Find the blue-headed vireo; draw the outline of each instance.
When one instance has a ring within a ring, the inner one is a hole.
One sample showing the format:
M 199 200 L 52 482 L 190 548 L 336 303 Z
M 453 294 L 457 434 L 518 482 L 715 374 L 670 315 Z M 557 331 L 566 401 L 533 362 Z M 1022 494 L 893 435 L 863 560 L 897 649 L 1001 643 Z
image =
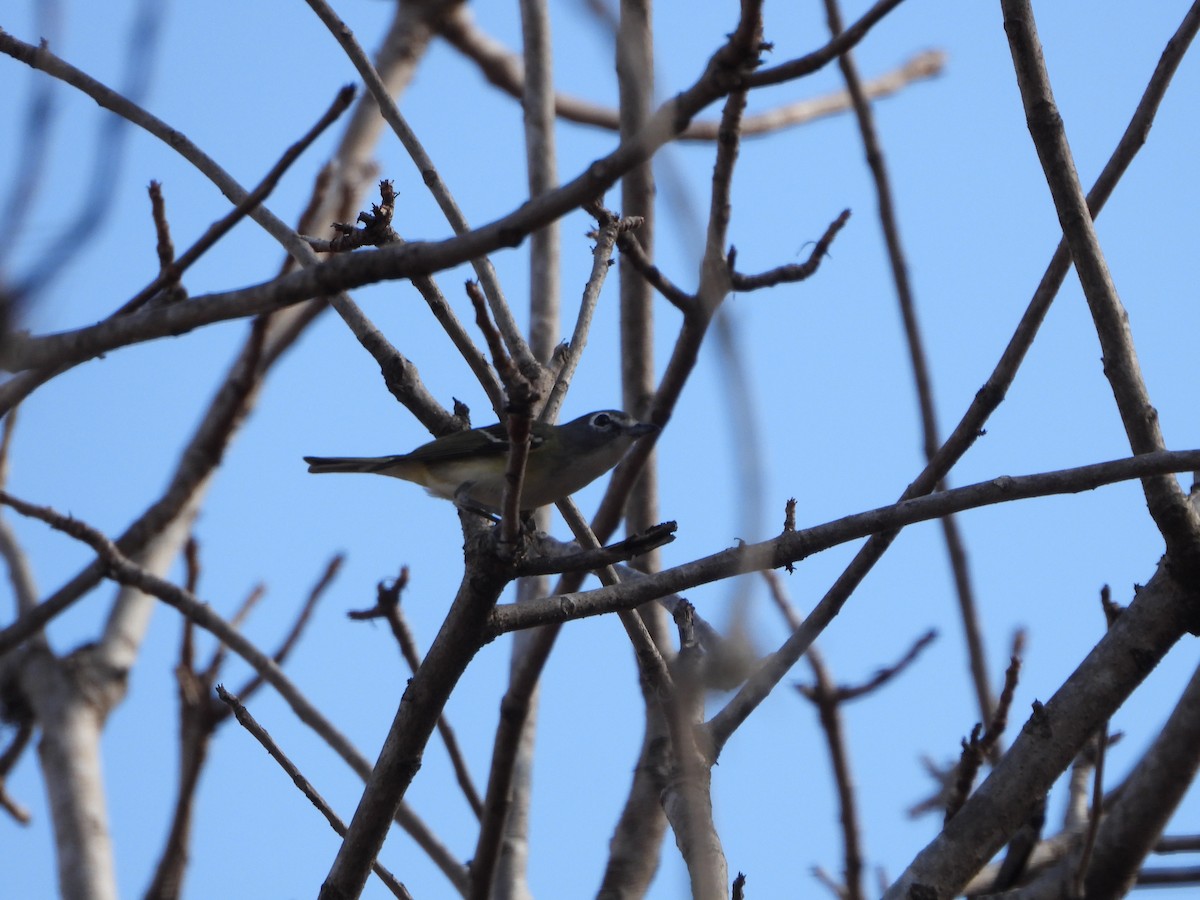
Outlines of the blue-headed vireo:
M 503 497 L 509 442 L 506 427 L 500 423 L 440 437 L 406 454 L 371 458 L 335 457 L 304 457 L 311 473 L 362 472 L 392 476 L 424 486 L 429 493 L 467 508 L 499 511 Z M 571 495 L 615 466 L 638 437 L 659 430 L 655 425 L 640 422 L 620 410 L 595 411 L 558 427 L 534 421 L 521 498 L 522 512 L 530 511 Z

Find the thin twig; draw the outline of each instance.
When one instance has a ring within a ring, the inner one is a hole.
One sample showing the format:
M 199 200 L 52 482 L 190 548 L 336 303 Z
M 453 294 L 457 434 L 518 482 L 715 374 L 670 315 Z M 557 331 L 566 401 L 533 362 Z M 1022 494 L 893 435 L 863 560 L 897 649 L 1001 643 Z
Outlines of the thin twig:
M 0 805 L 18 824 L 27 825 L 33 820 L 28 810 L 8 794 L 6 783 L 7 777 L 19 760 L 23 752 L 31 743 L 35 730 L 33 721 L 22 721 L 16 724 L 11 742 L 0 756 Z M 6 721 L 6 725 L 12 725 L 12 721 Z
M 1109 742 L 1109 720 L 1105 720 L 1095 739 L 1095 751 L 1093 758 L 1092 800 L 1089 809 L 1087 826 L 1070 887 L 1070 897 L 1084 898 L 1088 872 L 1103 816 L 1103 790 L 1106 753 Z M 1105 617 L 1107 628 L 1111 628 L 1119 616 L 1119 611 L 1111 599 L 1111 592 L 1108 585 L 1103 585 L 1100 595 L 1101 607 Z
M 1005 730 L 1009 711 L 1017 684 L 1021 665 L 1021 657 L 1014 652 L 1006 672 L 1004 685 L 992 717 L 985 730 L 980 723 L 973 729 L 970 738 L 962 741 L 962 754 L 956 772 L 954 788 L 946 802 L 945 821 L 949 821 L 958 813 L 971 791 L 976 776 L 985 759 L 991 755 L 991 750 Z
M 503 418 L 505 401 L 504 392 L 499 380 L 482 352 L 473 341 L 434 279 L 430 276 L 421 275 L 411 279 L 413 285 L 422 296 L 435 318 L 450 338 L 459 354 L 466 362 L 482 388 L 498 420 Z
M 623 233 L 617 241 L 622 253 L 622 259 L 627 260 L 648 283 L 676 308 L 685 313 L 696 304 L 695 297 L 670 281 L 657 265 L 652 263 L 635 234 L 631 233 Z
M 408 582 L 408 566 L 401 568 L 399 576 L 390 583 L 379 583 L 376 604 L 372 609 L 347 613 L 349 619 L 360 621 L 382 617 L 386 619 L 394 637 L 411 672 L 416 672 L 421 663 L 421 654 L 400 602 L 401 595 Z M 476 817 L 480 818 L 483 804 L 474 783 L 453 729 L 444 713 L 438 718 L 437 727 L 451 761 L 459 786 Z
M 264 748 L 291 779 L 308 800 L 313 804 L 340 837 L 345 837 L 346 826 L 315 788 L 302 774 L 299 769 L 282 751 L 265 730 L 246 709 L 237 696 L 228 692 L 222 685 L 216 685 L 216 691 L 218 696 L 230 709 L 239 722 Z M 373 870 L 394 896 L 412 900 L 412 896 L 403 884 L 376 860 L 372 865 Z
M 851 53 L 847 52 L 837 60 L 851 98 L 867 161 L 872 174 L 877 200 L 879 219 L 887 250 L 917 394 L 926 460 L 932 459 L 941 443 L 931 375 L 899 227 L 890 179 L 872 108 Z M 989 671 L 974 592 L 961 532 L 954 517 L 947 517 L 940 522 L 952 572 L 966 644 L 969 669 L 973 680 L 980 719 L 986 721 L 992 716 L 995 701 L 991 693 Z M 837 0 L 824 0 L 830 31 L 834 37 L 844 29 Z M 1003 748 L 997 743 L 993 748 L 994 761 Z
M 125 315 L 136 310 L 162 290 L 178 283 L 183 273 L 270 195 L 291 166 L 316 140 L 333 123 L 348 109 L 355 95 L 355 88 L 348 84 L 339 91 L 332 104 L 305 135 L 288 147 L 259 183 L 224 216 L 212 224 L 191 247 L 180 256 L 169 262 L 155 279 L 122 306 L 114 315 Z
M 635 534 L 621 541 L 607 545 L 597 550 L 576 549 L 570 553 L 543 554 L 533 555 L 519 561 L 518 565 L 522 576 L 561 574 L 567 572 L 589 572 L 630 560 L 673 541 L 677 523 L 672 521 L 660 524 L 644 532 Z
M 7 519 L 0 515 L 0 556 L 6 564 L 9 580 L 12 587 L 15 608 L 14 613 L 18 621 L 23 617 L 32 613 L 38 605 L 38 592 L 32 566 L 28 556 Z
M 788 283 L 793 283 L 808 279 L 817 271 L 822 260 L 826 257 L 834 239 L 847 222 L 851 215 L 851 211 L 846 209 L 830 223 L 821 237 L 815 242 L 807 260 L 803 263 L 783 265 L 757 275 L 745 275 L 732 270 L 736 259 L 736 248 L 730 248 L 728 259 L 731 286 L 734 291 L 747 292 Z
M 1154 845 L 1153 852 L 1157 854 L 1165 854 L 1187 852 L 1200 852 L 1200 835 L 1177 835 L 1161 837 Z
M 800 58 L 760 70 L 746 78 L 746 85 L 751 88 L 781 83 L 799 78 L 817 71 L 855 47 L 877 23 L 902 2 L 902 0 L 879 0 L 852 25 L 843 31 L 823 47 Z
M 474 307 L 477 326 L 484 335 L 495 368 L 505 389 L 506 401 L 503 411 L 508 440 L 508 451 L 505 472 L 505 486 L 501 504 L 501 519 L 497 543 L 510 560 L 515 558 L 521 527 L 520 502 L 531 445 L 531 431 L 534 404 L 538 396 L 535 387 L 522 375 L 519 365 L 507 354 L 501 332 L 490 320 L 485 295 L 476 282 L 467 282 L 466 291 Z
M 1158 867 L 1145 869 L 1139 872 L 1135 882 L 1137 886 L 1193 886 L 1200 885 L 1200 866 L 1170 868 L 1166 867 Z
M 814 676 L 814 685 L 797 685 L 800 692 L 816 706 L 832 766 L 839 804 L 843 849 L 843 884 L 840 892 L 846 900 L 861 900 L 864 896 L 862 877 L 863 860 L 858 810 L 841 712 L 841 693 L 835 685 L 819 651 L 812 646 L 806 655 Z
M 266 587 L 261 582 L 252 588 L 228 620 L 232 628 L 240 629 L 256 606 L 266 596 Z M 230 650 L 225 644 L 218 644 L 213 653 L 207 666 L 196 675 L 207 680 L 210 686 L 214 683 Z M 184 624 L 186 639 L 190 642 L 194 624 L 186 619 Z M 192 660 L 189 646 L 185 645 L 189 652 L 180 660 L 190 668 Z M 198 596 L 198 590 L 193 584 L 189 583 L 186 590 Z
M 838 794 L 843 835 L 844 881 L 838 890 L 839 895 L 854 900 L 865 897 L 862 882 L 863 858 L 857 808 L 841 711 L 843 704 L 877 690 L 912 664 L 922 651 L 937 635 L 931 630 L 922 635 L 896 664 L 881 669 L 865 683 L 855 686 L 836 686 L 821 656 L 814 645 L 806 654 L 816 682 L 812 686 L 797 684 L 797 690 L 816 706 L 829 752 Z M 765 573 L 772 595 L 790 623 L 798 622 L 798 618 L 776 572 Z
M 901 674 L 907 668 L 915 662 L 920 655 L 938 636 L 936 629 L 930 629 L 917 638 L 907 652 L 896 663 L 879 669 L 871 678 L 859 685 L 838 687 L 837 695 L 841 702 L 853 701 L 876 691 Z
M 156 234 L 156 254 L 158 258 L 161 279 L 176 261 L 176 253 L 166 212 L 165 199 L 160 182 L 152 180 L 148 188 Z M 164 299 L 168 302 L 176 302 L 186 298 L 186 292 L 179 283 L 179 277 L 164 280 L 163 291 Z
M 596 203 L 587 210 L 597 217 L 599 228 L 595 235 L 596 242 L 592 252 L 593 261 L 592 268 L 584 288 L 571 339 L 564 353 L 546 402 L 539 417 L 539 422 L 556 422 L 562 405 L 586 346 L 594 314 L 611 264 L 613 248 L 625 224 L 613 214 Z
M 308 625 L 317 604 L 331 585 L 344 560 L 343 554 L 335 554 L 330 560 L 314 585 L 310 590 L 290 629 L 272 656 L 273 661 L 280 666 L 284 664 Z M 242 687 L 236 694 L 240 697 L 247 699 L 257 691 L 263 682 L 263 676 L 257 672 Z
M 700 281 L 696 294 L 697 305 L 703 313 L 712 314 L 731 290 L 731 271 L 726 254 L 729 227 L 732 215 L 731 197 L 733 176 L 741 145 L 741 121 L 746 107 L 748 90 L 743 87 L 730 92 L 723 106 L 713 170 L 705 245 L 701 262 Z M 758 66 L 763 34 L 760 30 L 741 35 L 740 49 L 742 53 L 743 78 Z
M 1103 800 L 1104 768 L 1108 738 L 1108 723 L 1106 719 L 1105 726 L 1097 736 L 1093 772 L 1092 801 L 1090 806 L 1088 826 L 1085 832 L 1083 844 L 1080 850 L 1069 897 L 1085 898 L 1085 884 L 1103 814 Z

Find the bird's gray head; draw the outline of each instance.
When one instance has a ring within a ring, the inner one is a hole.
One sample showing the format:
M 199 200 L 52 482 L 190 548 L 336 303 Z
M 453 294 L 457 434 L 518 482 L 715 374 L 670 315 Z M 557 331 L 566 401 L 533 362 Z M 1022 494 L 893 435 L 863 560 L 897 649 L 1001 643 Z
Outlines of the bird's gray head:
M 559 438 L 569 452 L 583 452 L 610 444 L 627 445 L 637 438 L 659 430 L 656 425 L 640 422 L 623 411 L 615 410 L 602 410 L 587 414 L 559 427 Z

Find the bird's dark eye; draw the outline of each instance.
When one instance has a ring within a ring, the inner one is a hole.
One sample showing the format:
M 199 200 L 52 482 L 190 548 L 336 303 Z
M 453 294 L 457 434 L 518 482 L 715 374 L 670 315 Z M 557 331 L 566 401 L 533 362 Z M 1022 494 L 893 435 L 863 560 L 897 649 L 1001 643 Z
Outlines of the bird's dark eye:
M 592 422 L 593 426 L 600 429 L 608 429 L 612 423 L 612 417 L 606 413 L 599 413 L 593 417 Z

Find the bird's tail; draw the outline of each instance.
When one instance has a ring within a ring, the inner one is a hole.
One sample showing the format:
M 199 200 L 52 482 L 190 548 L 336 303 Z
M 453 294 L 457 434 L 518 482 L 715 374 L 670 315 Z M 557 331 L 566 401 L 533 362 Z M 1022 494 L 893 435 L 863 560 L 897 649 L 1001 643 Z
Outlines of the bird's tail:
M 379 457 L 369 458 L 347 457 L 323 457 L 305 456 L 304 461 L 308 463 L 310 473 L 350 472 L 363 473 L 371 473 L 378 472 L 395 461 L 396 457 Z

